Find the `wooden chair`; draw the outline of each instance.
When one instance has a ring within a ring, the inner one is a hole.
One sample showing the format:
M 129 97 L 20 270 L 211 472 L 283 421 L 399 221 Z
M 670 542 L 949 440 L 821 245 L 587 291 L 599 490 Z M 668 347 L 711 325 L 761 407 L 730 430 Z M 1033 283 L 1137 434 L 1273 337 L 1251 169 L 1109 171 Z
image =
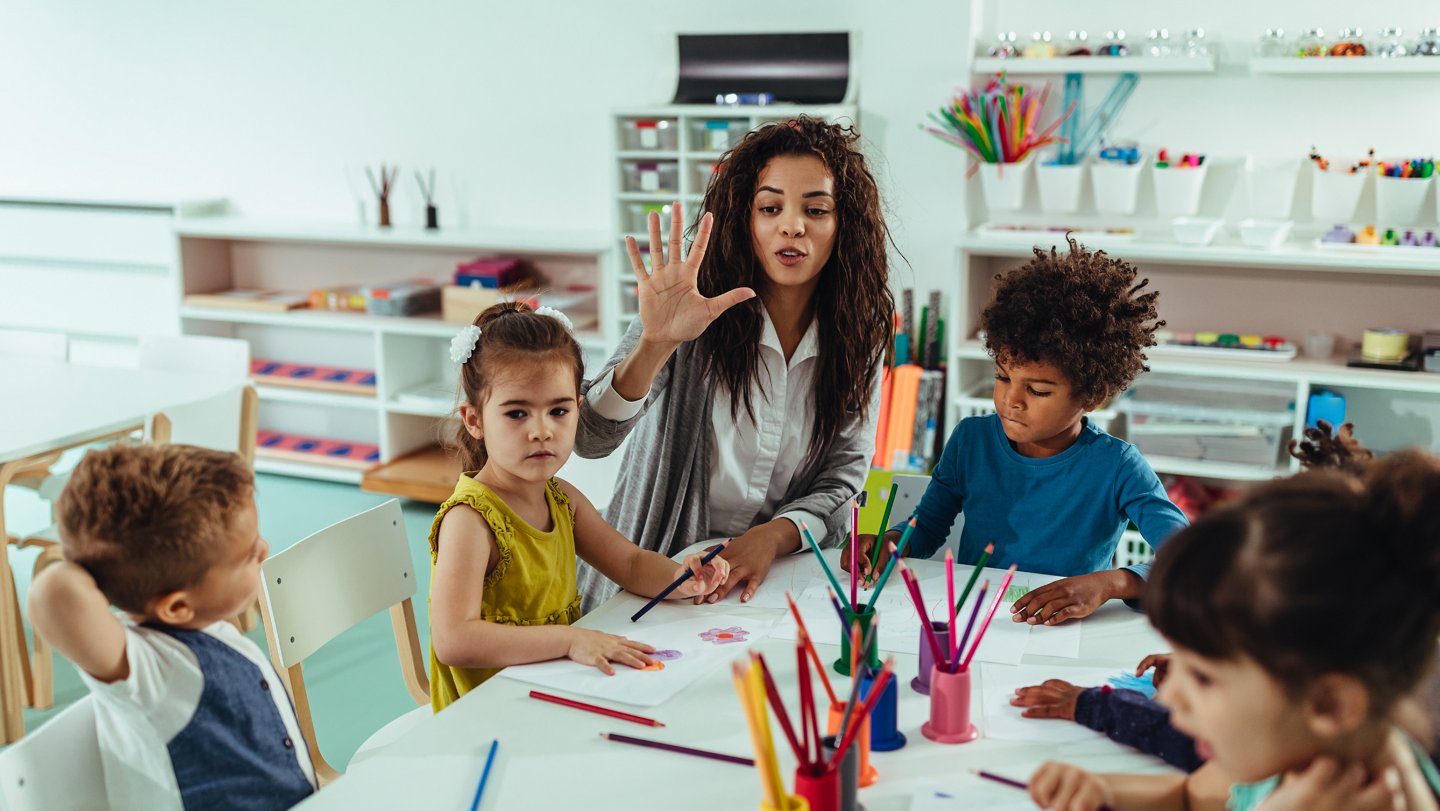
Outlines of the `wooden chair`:
M 363 744 L 356 757 L 431 716 L 428 677 L 417 630 L 412 601 L 416 591 L 416 578 L 398 500 L 394 499 L 321 530 L 268 559 L 261 567 L 263 616 L 271 656 L 293 699 L 299 725 L 322 785 L 341 774 L 328 764 L 320 752 L 302 667 L 305 660 L 338 635 L 380 611 L 389 609 L 403 681 L 418 707 L 386 725 Z
M 109 808 L 96 726 L 93 698 L 87 695 L 23 739 L 0 752 L 0 806 L 7 811 L 88 811 Z

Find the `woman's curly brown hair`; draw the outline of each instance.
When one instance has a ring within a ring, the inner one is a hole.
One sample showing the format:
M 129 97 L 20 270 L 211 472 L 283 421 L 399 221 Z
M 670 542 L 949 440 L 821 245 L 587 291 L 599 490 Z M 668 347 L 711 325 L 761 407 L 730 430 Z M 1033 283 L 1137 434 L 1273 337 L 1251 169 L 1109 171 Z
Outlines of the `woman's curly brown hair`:
M 815 460 L 833 443 L 848 420 L 867 411 L 882 357 L 888 356 L 895 303 L 889 287 L 887 245 L 891 240 L 884 218 L 877 184 L 858 148 L 859 137 L 853 128 L 803 116 L 793 120 L 769 124 L 752 131 L 721 160 L 705 192 L 701 209 L 713 213 L 715 226 L 698 274 L 698 287 L 705 296 L 716 296 L 741 286 L 759 290 L 766 276 L 753 244 L 751 218 L 759 175 L 772 159 L 784 156 L 815 156 L 822 161 L 835 182 L 836 234 L 832 254 L 822 272 L 812 302 L 819 343 L 814 391 L 815 427 L 807 457 Z M 754 419 L 750 396 L 759 373 L 763 305 L 758 297 L 728 309 L 695 341 L 705 377 L 716 376 L 732 395 L 732 418 L 738 417 L 740 406 Z M 696 223 L 688 231 L 693 240 Z
M 1154 332 L 1166 322 L 1156 321 L 1158 292 L 1141 292 L 1149 283 L 1148 278 L 1136 282 L 1138 271 L 1133 265 L 1100 251 L 1091 252 L 1068 236 L 1069 253 L 1034 249 L 1035 258 L 1016 270 L 995 276 L 998 283 L 993 300 L 980 315 L 987 351 L 1000 362 L 1027 364 L 1041 362 L 1053 364 L 1068 377 L 1076 401 L 1097 405 L 1127 388 L 1137 375 L 1146 370 L 1144 349 L 1155 344 Z

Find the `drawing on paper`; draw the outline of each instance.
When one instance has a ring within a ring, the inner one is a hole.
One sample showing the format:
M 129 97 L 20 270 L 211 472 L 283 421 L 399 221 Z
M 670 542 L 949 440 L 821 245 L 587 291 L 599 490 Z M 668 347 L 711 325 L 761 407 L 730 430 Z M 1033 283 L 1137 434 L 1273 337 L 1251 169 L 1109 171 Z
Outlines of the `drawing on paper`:
M 749 635 L 748 631 L 737 626 L 722 629 L 713 628 L 699 634 L 699 638 L 703 641 L 718 645 L 731 644 L 745 641 Z
M 683 655 L 680 651 L 672 649 L 663 649 L 647 654 L 650 658 L 662 661 L 671 661 L 679 658 Z

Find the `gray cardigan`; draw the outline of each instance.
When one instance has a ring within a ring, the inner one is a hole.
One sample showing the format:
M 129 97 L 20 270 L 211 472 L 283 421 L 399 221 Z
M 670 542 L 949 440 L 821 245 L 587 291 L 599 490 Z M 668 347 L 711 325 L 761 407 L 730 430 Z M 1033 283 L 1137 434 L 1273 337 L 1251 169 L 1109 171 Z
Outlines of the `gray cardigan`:
M 710 425 L 716 381 L 701 379 L 693 342 L 683 343 L 658 374 L 641 410 L 634 418 L 621 422 L 608 419 L 595 412 L 586 396 L 594 381 L 584 382 L 575 450 L 583 458 L 602 458 L 613 452 L 633 431 L 605 518 L 610 524 L 641 547 L 669 556 L 707 537 L 709 526 L 708 488 L 713 460 Z M 819 459 L 803 461 L 775 513 L 756 515 L 757 525 L 791 509 L 826 517 L 826 545 L 838 545 L 848 529 L 848 502 L 863 488 L 873 454 L 880 395 L 878 374 L 866 415 L 855 414 Z M 592 610 L 618 591 L 618 586 L 581 561 L 578 582 L 584 612 Z M 630 354 L 641 337 L 641 322 L 637 317 L 595 380 L 602 378 Z

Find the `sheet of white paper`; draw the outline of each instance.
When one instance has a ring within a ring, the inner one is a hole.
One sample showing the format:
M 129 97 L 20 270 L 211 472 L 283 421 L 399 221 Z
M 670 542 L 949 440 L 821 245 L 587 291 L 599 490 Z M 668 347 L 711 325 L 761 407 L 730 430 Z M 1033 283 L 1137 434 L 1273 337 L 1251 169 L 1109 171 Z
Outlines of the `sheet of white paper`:
M 1064 743 L 1103 738 L 1102 734 L 1072 721 L 1053 719 L 1029 719 L 1021 717 L 1022 708 L 1009 705 L 1018 688 L 1040 684 L 1049 679 L 1059 679 L 1084 687 L 1104 685 L 1116 672 L 1115 668 L 1061 667 L 1045 665 L 1006 666 L 986 664 L 980 670 L 983 723 L 981 730 L 984 737 L 993 739 L 1053 743 Z
M 516 757 L 507 764 L 493 809 L 583 809 L 623 805 L 623 791 L 637 792 L 630 802 L 645 804 L 645 797 L 666 796 L 663 805 L 685 808 L 685 802 L 675 800 L 684 785 L 708 793 L 718 791 L 736 795 L 735 808 L 758 807 L 760 785 L 751 768 L 604 741 L 596 736 L 592 750 L 579 754 Z M 569 775 L 604 775 L 603 786 L 590 779 L 556 779 Z M 654 794 L 656 786 L 664 786 L 663 794 Z M 749 750 L 740 750 L 734 753 L 750 755 Z
M 416 785 L 425 785 L 425 804 L 434 808 L 469 808 L 473 800 L 489 749 L 489 741 L 473 754 L 417 757 L 379 756 L 367 759 L 347 770 L 344 778 L 325 788 L 323 802 L 330 807 L 371 808 L 406 808 L 416 806 Z M 502 741 L 479 808 L 496 809 L 504 807 L 496 802 L 498 774 L 504 770 L 505 748 Z
M 641 670 L 617 665 L 615 676 L 608 676 L 596 669 L 566 659 L 504 668 L 498 676 L 578 694 L 641 707 L 654 707 L 664 702 L 724 661 L 741 655 L 750 640 L 766 636 L 774 620 L 748 615 L 705 614 L 697 617 L 628 631 L 628 637 L 656 646 L 663 670 Z
M 957 780 L 954 786 L 928 779 L 920 781 L 909 806 L 910 811 L 998 811 L 1035 811 L 1036 806 L 1029 799 L 1025 791 L 973 778 Z

